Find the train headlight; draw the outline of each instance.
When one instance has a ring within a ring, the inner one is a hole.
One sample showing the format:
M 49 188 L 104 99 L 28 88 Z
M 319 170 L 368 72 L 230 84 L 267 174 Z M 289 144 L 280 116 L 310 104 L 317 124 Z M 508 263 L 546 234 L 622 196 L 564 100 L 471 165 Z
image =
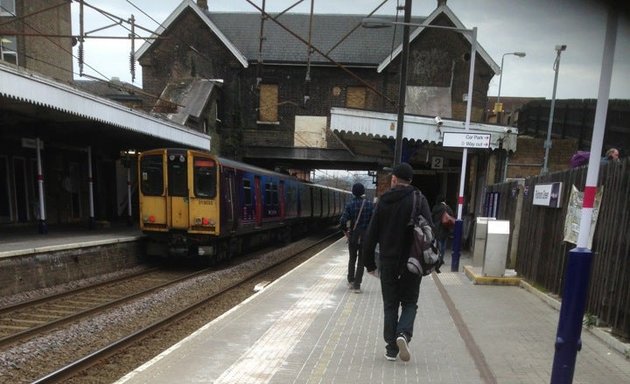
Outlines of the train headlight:
M 202 221 L 202 219 L 198 217 L 196 218 L 195 219 L 195 225 L 201 225 Z
M 206 218 L 202 218 L 202 225 L 207 226 L 209 224 L 209 220 Z
M 155 223 L 155 216 L 151 215 L 150 217 L 149 215 L 148 221 L 151 223 Z

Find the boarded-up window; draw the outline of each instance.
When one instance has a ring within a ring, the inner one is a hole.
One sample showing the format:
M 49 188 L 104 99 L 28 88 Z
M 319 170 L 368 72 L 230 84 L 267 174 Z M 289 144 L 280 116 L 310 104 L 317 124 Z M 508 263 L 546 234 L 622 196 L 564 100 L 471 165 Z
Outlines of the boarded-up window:
M 278 122 L 278 85 L 274 84 L 260 84 L 260 96 L 259 119 L 262 122 Z
M 364 87 L 351 86 L 347 88 L 346 103 L 346 107 L 351 108 L 364 109 L 366 101 L 366 88 Z

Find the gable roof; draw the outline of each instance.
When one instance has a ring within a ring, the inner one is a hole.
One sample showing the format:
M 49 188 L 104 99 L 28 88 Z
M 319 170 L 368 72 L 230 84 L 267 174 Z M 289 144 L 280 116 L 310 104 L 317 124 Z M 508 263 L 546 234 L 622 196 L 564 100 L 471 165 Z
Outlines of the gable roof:
M 153 36 L 158 36 L 168 29 L 173 22 L 187 9 L 189 8 L 199 16 L 200 18 L 219 39 L 224 43 L 226 47 L 243 66 L 245 68 L 249 67 L 247 59 L 239 50 L 208 17 L 192 0 L 183 0 L 180 4 L 167 18 L 153 34 Z M 135 56 L 136 60 L 142 57 L 150 47 L 151 43 L 147 41 L 136 51 Z
M 379 34 L 360 26 L 364 16 L 344 14 L 313 14 L 311 19 L 311 14 L 286 13 L 279 16 L 277 21 L 307 42 L 309 34 L 309 27 L 312 21 L 311 44 L 336 62 L 349 66 L 377 67 L 379 73 L 401 53 L 403 26 L 379 29 Z M 263 50 L 259 53 L 261 13 L 229 12 L 213 12 L 201 10 L 192 0 L 183 0 L 181 4 L 174 10 L 156 31 L 153 35 L 158 35 L 165 31 L 187 8 L 191 8 L 232 53 L 245 68 L 249 62 L 255 62 L 260 57 L 264 63 L 303 64 L 309 61 L 315 65 L 334 65 L 330 61 L 315 51 L 309 57 L 307 45 L 268 18 L 263 25 Z M 428 24 L 443 12 L 457 28 L 465 28 L 461 22 L 445 4 L 437 8 L 427 17 L 412 17 L 411 22 L 415 24 L 423 23 Z M 478 43 L 477 51 L 493 70 L 498 73 L 499 67 Z M 136 53 L 136 58 L 143 56 L 152 44 L 146 42 Z M 403 20 L 392 16 L 379 16 L 379 19 L 392 22 Z M 424 28 L 417 28 L 410 36 L 410 41 L 416 38 Z M 470 42 L 470 37 L 465 34 L 466 38 Z
M 430 24 L 441 14 L 446 15 L 454 24 L 455 28 L 462 29 L 467 29 L 461 21 L 446 4 L 444 4 L 439 6 L 425 19 L 423 24 Z M 479 43 L 479 40 L 477 39 L 476 51 L 486 62 L 497 75 L 500 71 L 500 67 L 498 65 Z M 377 71 L 379 73 L 387 67 L 402 51 L 402 42 L 394 51 L 394 53 L 383 60 L 378 67 Z M 418 27 L 410 33 L 409 40 L 411 42 L 420 35 L 420 33 L 426 29 L 426 27 Z M 470 35 L 464 32 L 462 35 L 472 45 L 472 39 Z

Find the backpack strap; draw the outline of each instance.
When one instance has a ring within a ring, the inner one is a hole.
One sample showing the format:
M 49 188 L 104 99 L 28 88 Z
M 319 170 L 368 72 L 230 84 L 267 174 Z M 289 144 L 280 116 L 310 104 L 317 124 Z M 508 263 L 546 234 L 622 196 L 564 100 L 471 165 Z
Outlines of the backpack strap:
M 362 204 L 361 204 L 359 212 L 356 218 L 355 217 L 355 222 L 352 231 L 354 231 L 355 230 L 362 212 L 365 203 L 365 199 L 363 199 Z
M 411 193 L 413 194 L 413 198 L 411 214 L 410 219 L 408 224 L 409 226 L 413 226 L 415 224 L 416 220 L 415 221 L 416 216 L 417 196 L 417 191 L 415 190 Z

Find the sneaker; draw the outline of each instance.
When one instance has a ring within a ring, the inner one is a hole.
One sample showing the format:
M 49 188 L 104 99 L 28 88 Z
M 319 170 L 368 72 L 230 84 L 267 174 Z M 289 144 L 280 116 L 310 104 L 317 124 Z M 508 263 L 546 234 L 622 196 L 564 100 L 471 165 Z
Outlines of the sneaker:
M 358 294 L 362 293 L 361 289 L 359 288 L 354 288 L 353 287 L 352 292 Z
M 402 361 L 409 361 L 411 357 L 410 351 L 408 346 L 408 342 L 406 337 L 404 334 L 400 334 L 396 339 L 396 343 L 399 349 L 399 354 Z
M 396 356 L 389 355 L 387 351 L 384 356 L 388 361 L 396 361 Z
M 348 289 L 353 289 L 354 287 L 354 286 L 353 282 L 349 282 L 347 283 Z

